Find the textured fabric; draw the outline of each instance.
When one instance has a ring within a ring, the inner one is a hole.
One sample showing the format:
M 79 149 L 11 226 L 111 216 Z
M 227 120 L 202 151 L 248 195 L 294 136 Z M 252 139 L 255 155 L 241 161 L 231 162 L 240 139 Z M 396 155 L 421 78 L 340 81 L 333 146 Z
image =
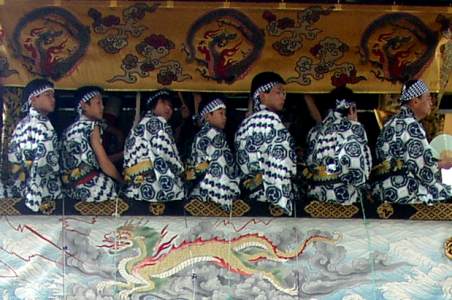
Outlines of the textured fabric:
M 12 179 L 11 188 L 12 196 L 24 198 L 26 206 L 36 212 L 44 200 L 58 200 L 61 196 L 61 188 L 59 158 L 59 147 L 56 133 L 48 118 L 33 108 L 30 108 L 28 115 L 19 122 L 12 136 L 8 152 L 8 158 L 11 168 Z
M 115 181 L 101 171 L 94 151 L 91 145 L 90 138 L 96 125 L 101 129 L 99 122 L 90 120 L 82 114 L 77 121 L 67 128 L 63 135 L 62 146 L 63 176 L 63 182 L 66 183 L 68 195 L 71 199 L 78 201 L 95 202 L 101 202 L 118 198 Z
M 242 182 L 254 177 L 258 177 L 262 176 L 262 182 L 261 187 L 256 189 L 250 193 L 250 200 L 267 201 L 284 209 L 289 216 L 292 212 L 292 202 L 296 197 L 292 180 L 296 174 L 296 154 L 294 150 L 294 142 L 288 130 L 283 124 L 279 116 L 275 113 L 268 110 L 262 103 L 259 107 L 260 110 L 244 120 L 236 134 L 235 141 L 237 153 L 237 164 L 240 166 Z
M 174 139 L 172 130 L 164 118 L 156 116 L 150 110 L 132 131 L 126 139 L 124 155 L 124 161 L 125 177 L 127 184 L 125 195 L 130 199 L 154 202 L 163 202 L 183 199 L 184 195 L 183 184 L 181 179 L 184 169 L 178 153 Z
M 377 140 L 376 149 L 376 166 L 388 165 L 387 171 L 382 174 L 376 174 L 374 185 L 374 196 L 383 201 L 388 201 L 398 203 L 418 203 L 422 202 L 429 203 L 439 200 L 443 200 L 451 197 L 450 187 L 441 183 L 440 173 L 437 163 L 433 157 L 431 149 L 427 141 L 423 127 L 415 118 L 414 114 L 410 108 L 406 106 L 402 106 L 400 113 L 394 116 L 386 123 Z
M 206 122 L 195 137 L 192 147 L 190 158 L 188 162 L 189 169 L 198 169 L 196 184 L 190 195 L 191 198 L 197 197 L 205 201 L 209 200 L 218 203 L 225 209 L 230 210 L 233 199 L 237 199 L 240 194 L 238 171 L 231 151 L 228 146 L 224 132 L 214 127 Z M 206 163 L 206 167 L 203 171 L 198 167 Z
M 307 172 L 304 174 L 309 183 L 308 196 L 320 201 L 333 202 L 343 204 L 351 204 L 359 200 L 363 189 L 365 188 L 371 169 L 371 155 L 369 147 L 367 145 L 367 137 L 364 128 L 359 122 L 351 121 L 345 116 L 335 111 L 331 111 L 323 121 L 321 125 L 313 128 L 308 135 Z

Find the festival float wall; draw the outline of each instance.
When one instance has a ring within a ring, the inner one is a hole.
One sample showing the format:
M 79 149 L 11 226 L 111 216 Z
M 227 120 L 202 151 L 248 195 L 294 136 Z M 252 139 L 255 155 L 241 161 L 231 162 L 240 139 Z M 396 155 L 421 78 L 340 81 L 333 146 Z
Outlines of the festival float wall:
M 165 217 L 97 217 L 67 216 L 53 217 L 30 216 L 26 217 L 3 217 L 0 222 L 0 290 L 4 299 L 129 299 L 197 299 L 434 299 L 452 299 L 452 264 L 445 254 L 445 242 L 452 230 L 450 222 L 379 221 L 272 218 L 197 218 Z

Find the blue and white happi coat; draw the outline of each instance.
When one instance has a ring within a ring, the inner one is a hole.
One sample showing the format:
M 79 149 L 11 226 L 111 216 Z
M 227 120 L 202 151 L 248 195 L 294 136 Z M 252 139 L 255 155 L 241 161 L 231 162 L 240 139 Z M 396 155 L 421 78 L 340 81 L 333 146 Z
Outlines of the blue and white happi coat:
M 31 107 L 27 116 L 19 122 L 13 133 L 12 137 L 8 150 L 8 158 L 11 168 L 12 182 L 10 188 L 13 197 L 20 197 L 25 199 L 25 205 L 33 211 L 37 212 L 43 201 L 53 201 L 61 198 L 61 189 L 59 155 L 59 145 L 57 135 L 52 125 L 47 116 L 43 115 L 35 109 Z
M 198 198 L 204 201 L 210 200 L 219 204 L 226 210 L 230 210 L 233 200 L 238 198 L 240 194 L 238 170 L 235 163 L 233 155 L 227 143 L 225 135 L 223 131 L 210 125 L 209 123 L 205 122 L 202 128 L 196 135 L 193 142 L 190 156 L 188 160 L 188 169 L 193 171 L 196 175 L 194 187 L 190 194 L 190 198 Z
M 322 122 L 322 124 L 313 128 L 308 135 L 308 145 L 306 161 L 307 168 L 304 170 L 303 174 L 308 183 L 308 197 L 321 201 L 345 204 L 345 205 L 354 203 L 360 199 L 364 190 L 371 171 L 371 155 L 365 131 L 362 125 L 356 121 L 351 121 L 344 115 L 336 111 L 332 110 Z
M 184 197 L 184 191 L 182 179 L 184 168 L 179 156 L 171 127 L 164 118 L 155 115 L 149 110 L 136 127 L 135 126 L 127 138 L 125 143 L 124 160 L 124 175 L 127 185 L 125 191 L 125 195 L 130 199 L 154 202 L 164 202 L 176 200 L 182 200 Z
M 118 199 L 116 183 L 113 179 L 101 171 L 96 155 L 91 145 L 91 136 L 96 125 L 102 132 L 102 127 L 99 121 L 89 120 L 85 115 L 80 115 L 79 119 L 66 129 L 63 135 L 62 146 L 63 178 L 68 193 L 68 197 L 76 201 L 97 202 Z
M 400 112 L 389 120 L 384 126 L 377 140 L 376 149 L 376 158 L 377 164 L 374 169 L 374 184 L 373 195 L 381 201 L 386 201 L 403 204 L 422 203 L 431 203 L 435 201 L 449 199 L 452 195 L 450 187 L 441 182 L 441 174 L 437 162 L 433 156 L 432 151 L 427 141 L 425 132 L 420 122 L 417 121 L 413 112 L 408 106 L 403 105 Z
M 287 128 L 286 128 L 277 114 L 269 110 L 262 104 L 260 104 L 257 111 L 243 121 L 235 136 L 235 142 L 237 153 L 237 163 L 241 171 L 241 179 L 244 185 L 250 193 L 249 196 L 251 200 L 269 202 L 285 210 L 289 216 L 292 212 L 293 202 L 297 197 L 294 186 L 292 181 L 296 175 L 296 155 L 294 141 Z

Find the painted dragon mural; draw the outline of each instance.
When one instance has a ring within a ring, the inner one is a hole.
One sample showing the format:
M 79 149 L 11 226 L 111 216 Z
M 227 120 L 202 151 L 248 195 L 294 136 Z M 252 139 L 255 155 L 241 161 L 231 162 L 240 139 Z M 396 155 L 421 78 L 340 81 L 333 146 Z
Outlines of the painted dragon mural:
M 119 299 L 128 299 L 131 294 L 148 292 L 158 288 L 162 280 L 171 277 L 189 267 L 202 262 L 211 262 L 229 271 L 245 276 L 250 276 L 258 274 L 271 283 L 273 287 L 282 292 L 293 296 L 298 294 L 298 286 L 286 287 L 278 275 L 276 270 L 261 270 L 253 264 L 259 261 L 266 260 L 270 261 L 283 262 L 296 258 L 303 253 L 307 246 L 314 242 L 321 242 L 334 243 L 341 239 L 340 235 L 333 237 L 318 234 L 309 236 L 294 250 L 281 250 L 267 237 L 257 234 L 245 234 L 228 240 L 217 237 L 205 240 L 199 237 L 192 241 L 185 240 L 178 245 L 173 243 L 177 236 L 176 234 L 167 241 L 163 241 L 167 233 L 167 226 L 159 233 L 150 227 L 140 225 L 126 224 L 113 233 L 105 235 L 104 242 L 100 247 L 109 249 L 109 253 L 115 253 L 131 249 L 137 250 L 137 255 L 127 257 L 120 260 L 118 266 L 119 275 L 126 281 L 105 281 L 98 283 L 97 288 L 98 292 L 102 292 L 106 287 L 115 287 L 119 289 Z

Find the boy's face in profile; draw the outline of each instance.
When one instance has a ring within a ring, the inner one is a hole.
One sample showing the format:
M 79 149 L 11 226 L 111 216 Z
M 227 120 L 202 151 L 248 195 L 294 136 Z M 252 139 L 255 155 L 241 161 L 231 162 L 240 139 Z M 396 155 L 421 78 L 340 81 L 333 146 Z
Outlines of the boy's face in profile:
M 226 124 L 226 110 L 223 108 L 221 108 L 207 114 L 206 117 L 206 121 L 213 126 L 220 129 L 224 129 Z
M 261 99 L 262 103 L 268 107 L 271 111 L 278 112 L 282 111 L 285 103 L 286 96 L 286 92 L 283 85 L 281 84 L 277 84 L 272 88 L 270 92 L 266 93 L 261 93 Z
M 103 116 L 103 112 L 104 108 L 101 95 L 98 95 L 94 97 L 87 103 L 82 102 L 81 105 L 84 115 L 88 117 L 89 119 L 94 120 L 101 120 Z
M 55 100 L 54 91 L 52 90 L 48 90 L 36 96 L 32 96 L 32 106 L 37 110 L 46 115 L 49 113 L 53 112 L 55 108 Z
M 155 115 L 162 117 L 167 121 L 171 119 L 173 112 L 173 106 L 171 101 L 166 99 L 160 98 L 157 103 L 153 111 Z

